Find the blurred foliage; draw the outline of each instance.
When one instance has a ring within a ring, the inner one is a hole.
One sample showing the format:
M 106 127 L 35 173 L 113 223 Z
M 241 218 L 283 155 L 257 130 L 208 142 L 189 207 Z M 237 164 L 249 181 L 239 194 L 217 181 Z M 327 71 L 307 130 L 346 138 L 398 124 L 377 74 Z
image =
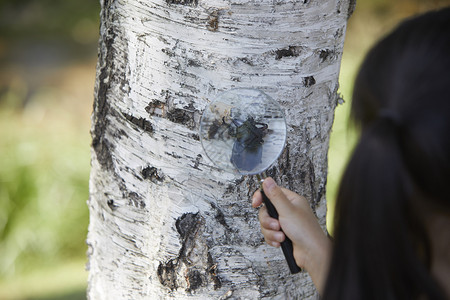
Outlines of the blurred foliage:
M 0 299 L 40 299 L 51 291 L 56 296 L 51 299 L 67 298 L 66 291 L 58 289 L 58 285 L 69 289 L 73 299 L 85 299 L 86 275 L 84 269 L 88 220 L 87 200 L 89 196 L 88 187 L 90 163 L 89 136 L 90 114 L 92 106 L 100 5 L 98 1 L 88 0 L 40 1 L 20 0 L 0 0 L 0 255 Z
M 66 0 L 62 1 L 46 0 L 0 0 L 0 62 L 3 68 L 24 68 L 42 71 L 47 68 L 57 68 L 63 65 L 91 58 L 96 52 L 98 36 L 100 3 L 96 0 Z M 36 72 L 32 72 L 28 77 L 36 76 Z
M 2 251 L 0 258 L 0 276 L 9 276 L 35 265 L 53 264 L 60 260 L 82 255 L 85 251 L 84 242 L 87 230 L 88 211 L 85 204 L 88 197 L 88 185 L 89 163 L 88 137 L 78 136 L 63 125 L 57 128 L 51 128 L 59 124 L 50 124 L 16 114 L 10 110 L 4 109 L 0 114 L 0 145 L 1 151 L 0 174 L 0 244 Z M 29 114 L 37 111 L 28 111 Z

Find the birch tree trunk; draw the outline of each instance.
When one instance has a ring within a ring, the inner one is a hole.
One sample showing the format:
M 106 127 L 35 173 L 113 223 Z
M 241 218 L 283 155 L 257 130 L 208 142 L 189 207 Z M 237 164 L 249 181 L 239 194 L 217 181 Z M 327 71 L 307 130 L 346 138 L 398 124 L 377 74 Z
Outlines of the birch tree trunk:
M 261 89 L 278 101 L 285 110 L 288 126 L 288 141 L 282 156 L 269 172 L 280 184 L 306 196 L 324 227 L 326 210 L 325 191 L 329 135 L 337 102 L 338 75 L 347 20 L 354 6 L 353 0 L 105 0 L 101 4 L 101 23 L 94 110 L 92 120 L 92 168 L 90 182 L 90 222 L 88 238 L 89 299 L 313 299 L 316 293 L 309 276 L 304 272 L 291 276 L 280 249 L 271 248 L 264 243 L 257 218 L 257 211 L 251 208 L 250 197 L 258 185 L 255 179 L 227 174 L 214 167 L 203 152 L 198 136 L 199 120 L 203 109 L 219 92 L 236 87 L 251 87 Z

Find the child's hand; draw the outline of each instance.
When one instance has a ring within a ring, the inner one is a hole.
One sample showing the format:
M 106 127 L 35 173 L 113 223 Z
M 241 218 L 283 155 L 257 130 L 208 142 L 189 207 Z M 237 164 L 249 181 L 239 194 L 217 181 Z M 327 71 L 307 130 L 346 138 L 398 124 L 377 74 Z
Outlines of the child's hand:
M 265 194 L 271 201 L 276 208 L 279 215 L 279 220 L 272 218 L 268 215 L 267 209 L 263 206 L 259 212 L 259 218 L 261 226 L 261 230 L 267 243 L 278 248 L 285 238 L 285 234 L 292 240 L 294 251 L 294 257 L 296 262 L 299 267 L 303 268 L 309 272 L 318 290 L 322 290 L 325 282 L 327 270 L 331 252 L 331 242 L 323 231 L 309 205 L 308 201 L 303 197 L 287 189 L 278 187 L 272 178 L 268 178 L 264 180 L 263 187 Z M 252 207 L 259 207 L 262 203 L 262 196 L 259 190 L 253 195 L 252 202 Z

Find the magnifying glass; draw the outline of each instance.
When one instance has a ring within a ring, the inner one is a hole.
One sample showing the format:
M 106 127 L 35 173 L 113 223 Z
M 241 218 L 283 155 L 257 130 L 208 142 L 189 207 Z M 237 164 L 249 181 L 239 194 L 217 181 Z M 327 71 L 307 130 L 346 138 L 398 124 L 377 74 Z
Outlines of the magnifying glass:
M 278 158 L 283 151 L 286 140 L 286 123 L 283 111 L 277 102 L 260 90 L 247 88 L 232 89 L 220 94 L 203 112 L 200 124 L 200 139 L 207 157 L 219 168 L 235 174 L 246 175 L 256 175 L 261 184 L 265 176 L 265 172 Z M 286 236 L 285 241 L 280 245 L 292 274 L 297 273 L 301 270 L 296 264 L 294 259 L 292 241 Z M 278 214 L 275 208 L 265 194 L 260 184 L 263 200 L 271 217 L 278 219 Z

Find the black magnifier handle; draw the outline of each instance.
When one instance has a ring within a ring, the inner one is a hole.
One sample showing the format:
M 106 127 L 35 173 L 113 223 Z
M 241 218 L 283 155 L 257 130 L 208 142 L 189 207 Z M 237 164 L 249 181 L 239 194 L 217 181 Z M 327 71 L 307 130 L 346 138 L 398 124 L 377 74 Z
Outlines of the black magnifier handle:
M 291 274 L 295 274 L 301 271 L 301 268 L 296 264 L 293 253 L 293 245 L 291 240 L 285 234 L 285 240 L 281 243 L 281 247 L 288 265 L 290 270 Z M 276 209 L 270 200 L 265 194 L 261 185 L 261 191 L 260 189 L 263 199 L 263 201 L 267 209 L 269 216 L 278 220 L 279 216 L 277 211 Z

